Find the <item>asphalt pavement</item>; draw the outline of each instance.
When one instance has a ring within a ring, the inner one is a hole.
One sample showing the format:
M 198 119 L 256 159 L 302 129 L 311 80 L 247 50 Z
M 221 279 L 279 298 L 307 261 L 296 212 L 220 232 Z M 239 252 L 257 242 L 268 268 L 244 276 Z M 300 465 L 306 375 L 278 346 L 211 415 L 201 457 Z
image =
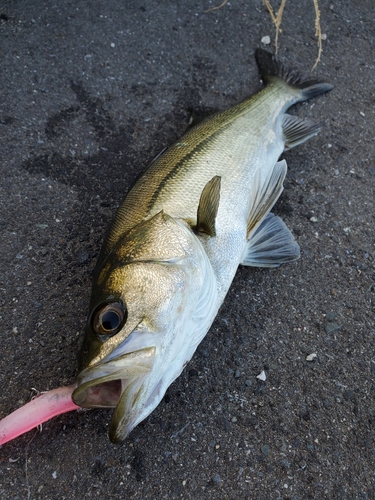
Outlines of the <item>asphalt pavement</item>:
M 246 499 L 253 500 L 375 499 L 375 320 L 375 233 L 374 229 L 375 159 L 375 4 L 373 0 L 320 1 L 323 54 L 313 75 L 335 85 L 334 91 L 295 107 L 291 112 L 323 124 L 319 136 L 283 154 L 289 168 L 284 191 L 274 210 L 293 232 L 301 248 L 301 260 L 274 270 L 240 268 L 213 326 L 182 375 L 172 385 L 158 408 L 118 447 L 106 437 L 111 410 L 78 411 L 63 415 L 0 448 L 0 499 L 32 499 Z M 217 10 L 207 10 L 218 4 L 210 0 L 162 1 L 139 0 L 45 1 L 7 0 L 0 2 L 0 326 L 0 419 L 29 400 L 32 388 L 43 391 L 74 382 L 90 294 L 91 276 L 104 234 L 129 187 L 156 154 L 179 137 L 187 127 L 192 111 L 204 113 L 228 108 L 261 88 L 253 52 L 259 45 L 274 51 L 275 31 L 269 13 L 260 0 L 231 0 Z M 283 62 L 308 76 L 317 56 L 313 0 L 287 0 L 277 53 Z M 265 381 L 256 377 L 264 371 Z

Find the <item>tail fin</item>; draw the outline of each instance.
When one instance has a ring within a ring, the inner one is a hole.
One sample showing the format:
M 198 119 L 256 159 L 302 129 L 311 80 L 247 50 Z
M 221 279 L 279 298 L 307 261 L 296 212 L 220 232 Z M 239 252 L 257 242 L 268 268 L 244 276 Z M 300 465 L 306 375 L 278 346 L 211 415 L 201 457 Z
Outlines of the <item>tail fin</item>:
M 277 79 L 281 79 L 290 86 L 301 91 L 301 101 L 306 100 L 333 89 L 333 85 L 313 79 L 309 80 L 304 80 L 293 70 L 286 68 L 274 55 L 263 49 L 258 48 L 255 53 L 256 59 L 262 79 L 267 82 L 271 82 Z

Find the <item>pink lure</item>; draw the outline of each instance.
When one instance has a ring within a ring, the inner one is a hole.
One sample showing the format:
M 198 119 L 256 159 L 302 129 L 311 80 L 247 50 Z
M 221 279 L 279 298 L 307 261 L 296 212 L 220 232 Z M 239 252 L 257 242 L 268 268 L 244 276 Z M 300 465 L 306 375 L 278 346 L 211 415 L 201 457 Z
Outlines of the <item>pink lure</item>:
M 72 400 L 71 396 L 76 386 L 72 386 L 63 387 L 46 392 L 35 398 L 0 421 L 0 446 L 11 440 L 25 433 L 56 416 L 74 410 L 81 409 Z

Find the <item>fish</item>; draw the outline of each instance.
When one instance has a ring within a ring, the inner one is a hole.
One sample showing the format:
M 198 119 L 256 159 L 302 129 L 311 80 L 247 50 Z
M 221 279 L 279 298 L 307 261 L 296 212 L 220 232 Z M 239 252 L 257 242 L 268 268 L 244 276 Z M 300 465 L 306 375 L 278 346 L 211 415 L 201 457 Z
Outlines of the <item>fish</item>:
M 268 51 L 258 49 L 255 55 L 262 78 L 267 84 L 262 90 L 234 107 L 216 114 L 193 127 L 152 162 L 148 169 L 132 188 L 121 205 L 103 244 L 95 270 L 87 324 L 82 352 L 82 365 L 72 397 L 76 405 L 87 408 L 115 408 L 109 428 L 109 437 L 113 443 L 121 443 L 133 428 L 148 416 L 161 401 L 168 387 L 180 374 L 209 330 L 228 291 L 239 265 L 265 267 L 275 267 L 299 258 L 300 250 L 292 234 L 283 222 L 270 211 L 282 192 L 288 164 L 279 158 L 285 148 L 292 148 L 317 134 L 321 126 L 285 113 L 295 103 L 309 99 L 332 89 L 331 84 L 314 80 L 303 80 L 295 73 L 287 69 Z

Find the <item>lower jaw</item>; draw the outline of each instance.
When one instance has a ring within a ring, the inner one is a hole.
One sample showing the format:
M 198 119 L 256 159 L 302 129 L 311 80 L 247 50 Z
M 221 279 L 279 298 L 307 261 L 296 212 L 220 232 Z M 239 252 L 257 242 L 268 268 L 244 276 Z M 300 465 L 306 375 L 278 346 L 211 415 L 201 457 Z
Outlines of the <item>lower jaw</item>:
M 109 436 L 111 441 L 115 443 L 119 443 L 123 441 L 134 427 L 137 420 L 143 408 L 142 402 L 141 400 L 143 392 L 142 387 L 144 380 L 144 378 L 139 377 L 128 384 L 123 391 L 115 409 L 109 428 Z

